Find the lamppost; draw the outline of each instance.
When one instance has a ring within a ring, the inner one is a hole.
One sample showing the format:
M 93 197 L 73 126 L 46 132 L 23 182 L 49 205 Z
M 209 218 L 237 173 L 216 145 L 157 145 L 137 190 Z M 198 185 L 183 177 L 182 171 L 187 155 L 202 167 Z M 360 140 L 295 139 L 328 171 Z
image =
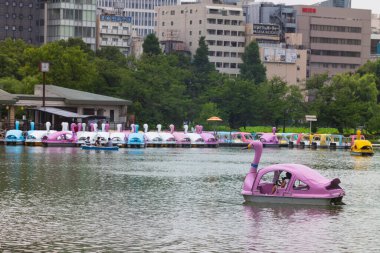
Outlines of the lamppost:
M 41 62 L 39 66 L 39 70 L 43 73 L 43 91 L 42 106 L 45 107 L 45 92 L 46 76 L 46 72 L 49 72 L 49 62 Z

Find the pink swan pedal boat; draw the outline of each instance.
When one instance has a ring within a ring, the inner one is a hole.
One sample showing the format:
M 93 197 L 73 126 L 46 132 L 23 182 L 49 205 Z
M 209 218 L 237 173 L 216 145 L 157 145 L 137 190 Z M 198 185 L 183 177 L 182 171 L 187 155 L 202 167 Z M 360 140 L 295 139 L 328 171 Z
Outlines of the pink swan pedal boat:
M 253 141 L 247 147 L 255 149 L 255 156 L 249 172 L 245 178 L 242 191 L 242 195 L 247 203 L 290 204 L 316 205 L 320 206 L 343 205 L 342 199 L 345 194 L 344 190 L 339 186 L 340 180 L 336 178 L 332 180 L 326 178 L 313 169 L 301 164 L 275 164 L 258 170 L 258 165 L 262 154 L 263 144 L 259 141 Z

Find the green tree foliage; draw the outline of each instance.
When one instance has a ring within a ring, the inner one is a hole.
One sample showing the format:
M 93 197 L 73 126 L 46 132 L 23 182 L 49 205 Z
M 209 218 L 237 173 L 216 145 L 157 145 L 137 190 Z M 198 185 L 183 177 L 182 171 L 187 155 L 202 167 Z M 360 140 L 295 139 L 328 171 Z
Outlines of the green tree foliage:
M 78 47 L 85 53 L 90 57 L 94 57 L 95 55 L 94 51 L 92 50 L 91 49 L 89 45 L 84 42 L 81 38 L 69 38 L 66 40 L 61 40 L 57 41 L 57 43 L 65 48 L 70 47 Z
M 33 46 L 27 45 L 23 40 L 17 40 L 13 41 L 12 39 L 8 38 L 0 42 L 0 77 L 12 77 L 16 78 L 20 80 L 23 79 L 19 72 L 19 68 L 25 63 L 24 52 L 27 48 L 31 48 Z
M 142 123 L 147 123 L 151 125 L 159 123 L 166 126 L 172 123 L 177 125 L 182 123 L 183 119 L 187 118 L 187 109 L 189 105 L 189 101 L 186 95 L 186 88 L 184 83 L 184 79 L 188 79 L 191 73 L 186 69 L 182 69 L 178 67 L 179 61 L 177 55 L 164 56 L 166 55 L 156 55 L 158 56 L 143 57 L 136 64 L 134 68 L 125 73 L 123 84 L 123 97 L 130 99 L 134 102 L 131 110 L 136 116 L 138 121 Z
M 190 95 L 193 100 L 197 100 L 197 103 L 199 103 L 200 96 L 203 95 L 210 85 L 210 79 L 215 71 L 215 66 L 209 62 L 208 56 L 209 52 L 208 51 L 208 47 L 205 41 L 205 37 L 202 36 L 199 40 L 199 45 L 193 58 L 192 65 L 192 70 L 193 74 L 190 80 L 187 80 L 187 91 Z
M 193 63 L 194 68 L 196 73 L 200 73 L 207 74 L 215 70 L 215 69 L 214 65 L 209 62 L 209 58 L 208 57 L 209 53 L 207 43 L 206 45 L 205 37 L 203 36 L 199 38 L 198 47 L 194 56 Z
M 50 62 L 50 70 L 46 75 L 47 83 L 55 84 L 56 85 L 74 89 L 85 90 L 91 92 L 94 90 L 93 82 L 97 77 L 96 67 L 93 61 L 90 61 L 89 57 L 79 46 L 69 47 L 63 47 L 59 41 L 57 42 L 49 43 L 38 48 L 27 48 L 24 52 L 26 63 L 20 70 L 24 76 L 36 76 L 42 82 L 42 76 L 38 69 L 39 63 L 45 61 Z
M 212 99 L 219 102 L 218 107 L 222 111 L 221 115 L 226 123 L 227 121 L 231 129 L 236 129 L 241 126 L 247 126 L 252 123 L 252 115 L 254 115 L 254 111 L 256 103 L 253 96 L 256 92 L 256 87 L 249 81 L 237 79 L 227 78 L 223 78 L 220 83 L 220 86 L 214 88 L 214 93 L 216 97 Z
M 377 107 L 376 99 L 378 94 L 376 87 L 375 77 L 371 74 L 367 74 L 360 77 L 359 75 L 340 74 L 333 77 L 331 81 L 326 81 L 318 91 L 317 95 L 311 105 L 317 113 L 319 122 L 327 126 L 336 127 L 342 134 L 344 128 L 354 128 L 365 125 L 366 121 L 372 118 Z
M 147 54 L 148 55 L 156 55 L 161 54 L 161 49 L 160 47 L 158 38 L 153 33 L 148 35 L 145 37 L 142 47 L 143 45 L 143 53 Z
M 115 64 L 116 66 L 121 67 L 125 67 L 127 63 L 127 59 L 120 51 L 117 47 L 113 47 L 109 46 L 111 47 L 105 47 L 96 51 L 96 56 L 102 59 L 104 59 Z
M 362 76 L 366 74 L 374 74 L 374 75 L 376 79 L 376 85 L 378 90 L 380 90 L 380 60 L 376 60 L 378 61 L 369 61 L 358 69 L 357 72 L 358 74 Z M 380 103 L 380 93 L 378 93 L 377 102 Z
M 243 52 L 242 59 L 243 63 L 241 65 L 240 70 L 241 78 L 246 80 L 250 80 L 254 81 L 255 84 L 259 84 L 266 80 L 266 69 L 264 65 L 262 63 L 260 59 L 259 50 L 258 44 L 254 41 L 252 41 L 245 49 L 244 54 Z

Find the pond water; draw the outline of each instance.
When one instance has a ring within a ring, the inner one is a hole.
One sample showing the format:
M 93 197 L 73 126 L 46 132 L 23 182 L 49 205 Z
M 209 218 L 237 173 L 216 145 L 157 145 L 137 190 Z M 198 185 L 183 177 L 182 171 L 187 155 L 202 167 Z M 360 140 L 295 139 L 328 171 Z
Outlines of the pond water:
M 329 178 L 339 177 L 346 192 L 344 201 L 347 205 L 340 207 L 258 206 L 244 205 L 240 194 L 242 183 L 254 155 L 253 151 L 234 148 L 200 149 L 195 148 L 181 149 L 156 148 L 138 149 L 121 149 L 117 152 L 97 151 L 85 151 L 78 148 L 54 148 L 11 146 L 0 146 L 0 252 L 22 251 L 39 252 L 242 252 L 380 252 L 379 233 L 380 218 L 380 150 L 372 157 L 354 157 L 344 150 L 265 149 L 260 163 L 260 167 L 275 163 L 302 163 L 316 169 L 323 175 Z

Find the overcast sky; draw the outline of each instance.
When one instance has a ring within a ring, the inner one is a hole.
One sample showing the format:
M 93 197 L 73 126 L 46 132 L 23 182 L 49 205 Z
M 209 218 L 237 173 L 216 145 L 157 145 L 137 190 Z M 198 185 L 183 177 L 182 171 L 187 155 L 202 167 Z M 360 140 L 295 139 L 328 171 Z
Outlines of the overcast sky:
M 374 13 L 380 14 L 380 0 L 351 0 L 352 6 L 352 8 L 369 9 L 371 9 L 373 14 Z M 323 1 L 321 0 L 268 0 L 264 1 L 260 0 L 256 0 L 256 2 L 267 2 L 280 3 L 284 3 L 289 5 L 300 4 L 309 5 Z

